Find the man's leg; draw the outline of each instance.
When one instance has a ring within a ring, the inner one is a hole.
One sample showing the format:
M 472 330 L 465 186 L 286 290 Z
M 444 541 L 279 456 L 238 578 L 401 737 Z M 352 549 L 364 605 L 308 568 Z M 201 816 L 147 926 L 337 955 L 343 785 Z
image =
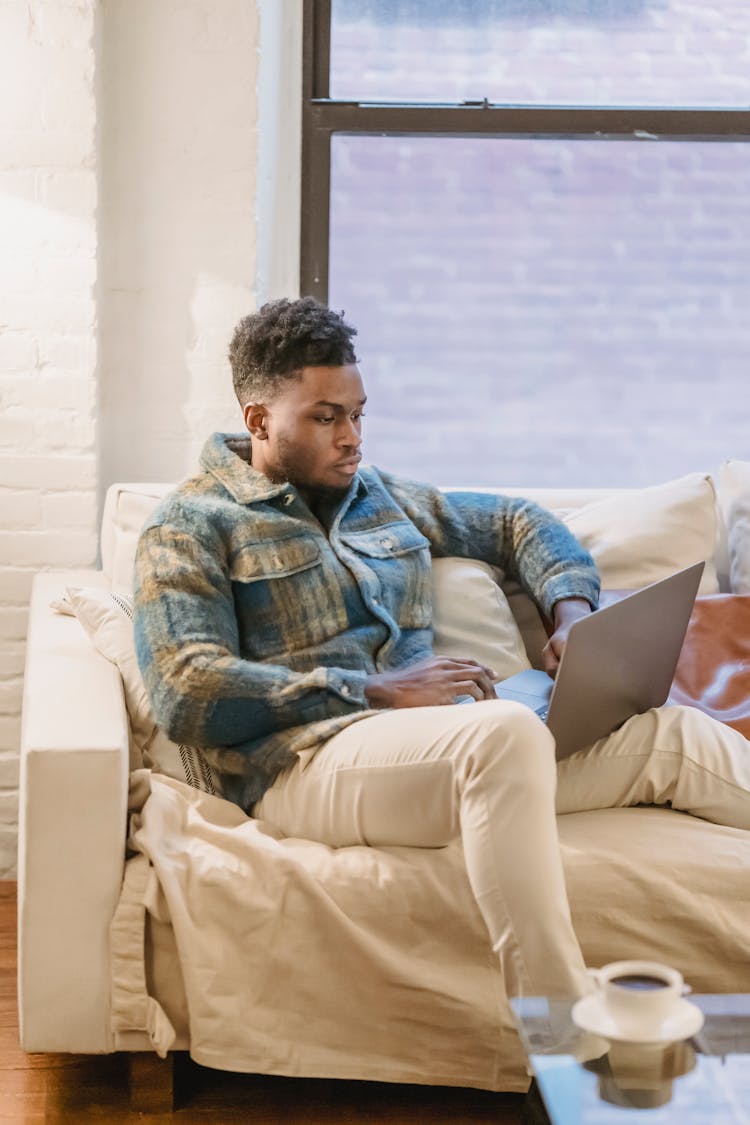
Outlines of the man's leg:
M 750 744 L 738 731 L 714 720 L 695 708 L 670 706 L 652 710 L 632 718 L 613 734 L 558 764 L 558 781 L 556 805 L 558 813 L 643 804 L 670 805 L 675 808 L 717 823 L 750 830 Z
M 505 701 L 489 701 L 471 706 L 400 709 L 358 721 L 331 739 L 303 769 L 297 763 L 284 773 L 256 806 L 254 814 L 271 822 L 285 833 L 337 846 L 356 844 L 442 847 L 460 832 L 471 887 L 500 959 L 508 994 L 582 995 L 589 990 L 582 955 L 571 924 L 558 841 L 554 806 L 555 774 L 553 739 L 531 710 Z

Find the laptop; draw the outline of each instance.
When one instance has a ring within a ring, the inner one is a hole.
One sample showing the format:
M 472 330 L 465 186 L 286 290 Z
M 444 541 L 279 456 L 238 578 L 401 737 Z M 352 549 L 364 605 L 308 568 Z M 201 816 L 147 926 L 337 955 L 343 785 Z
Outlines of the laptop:
M 495 685 L 497 697 L 527 704 L 543 719 L 556 739 L 556 756 L 559 761 L 618 729 L 630 716 L 664 704 L 668 696 L 705 563 L 699 562 L 597 610 L 573 624 L 554 680 L 544 672 L 532 669 L 517 674 Z

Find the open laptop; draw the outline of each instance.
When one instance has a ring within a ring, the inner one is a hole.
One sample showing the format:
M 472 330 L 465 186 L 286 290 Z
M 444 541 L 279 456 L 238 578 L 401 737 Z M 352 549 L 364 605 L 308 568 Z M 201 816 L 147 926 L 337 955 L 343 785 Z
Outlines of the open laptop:
M 705 563 L 699 562 L 633 593 L 618 602 L 601 608 L 573 624 L 554 680 L 544 672 L 532 669 L 516 674 L 496 685 L 497 698 L 514 700 L 532 707 L 544 720 L 556 739 L 556 756 L 559 761 L 613 731 L 633 715 L 663 704 L 668 695 Z

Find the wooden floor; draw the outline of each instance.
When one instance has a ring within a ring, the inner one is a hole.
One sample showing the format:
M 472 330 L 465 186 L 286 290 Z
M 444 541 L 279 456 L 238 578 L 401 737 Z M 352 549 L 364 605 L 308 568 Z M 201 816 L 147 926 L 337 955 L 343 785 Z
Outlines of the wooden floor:
M 233 1125 L 240 1122 L 261 1125 L 473 1125 L 492 1121 L 496 1125 L 519 1125 L 522 1099 L 518 1096 L 454 1089 L 321 1080 L 288 1079 L 234 1074 L 200 1067 L 183 1055 L 178 1059 L 177 1108 L 174 1113 L 144 1116 L 129 1110 L 126 1059 L 122 1056 L 28 1055 L 18 1045 L 16 998 L 16 883 L 0 882 L 0 1123 L 62 1123 L 76 1125 L 89 1122 L 164 1125 L 169 1122 Z

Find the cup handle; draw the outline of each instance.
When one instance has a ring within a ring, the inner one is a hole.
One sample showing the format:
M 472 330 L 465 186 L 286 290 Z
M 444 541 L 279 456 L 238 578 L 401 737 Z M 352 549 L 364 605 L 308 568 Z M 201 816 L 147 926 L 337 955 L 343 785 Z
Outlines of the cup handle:
M 598 988 L 602 988 L 602 983 L 601 970 L 590 967 L 586 967 L 586 973 L 592 980 Z

